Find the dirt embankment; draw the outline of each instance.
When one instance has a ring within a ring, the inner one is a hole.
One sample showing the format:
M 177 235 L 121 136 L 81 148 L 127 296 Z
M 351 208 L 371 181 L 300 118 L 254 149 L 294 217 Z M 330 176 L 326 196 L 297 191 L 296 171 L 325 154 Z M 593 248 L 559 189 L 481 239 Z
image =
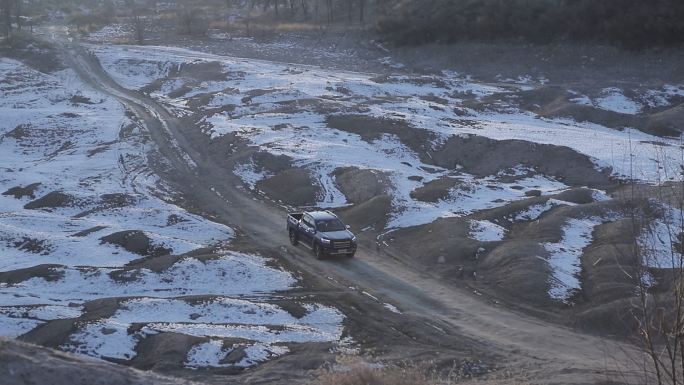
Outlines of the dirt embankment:
M 64 353 L 50 349 L 13 340 L 0 339 L 0 374 L 3 384 L 10 385 L 42 384 L 63 385 L 118 385 L 122 384 L 137 385 L 177 385 L 194 383 L 184 379 L 173 379 L 149 372 L 143 372 L 126 367 L 82 356 Z

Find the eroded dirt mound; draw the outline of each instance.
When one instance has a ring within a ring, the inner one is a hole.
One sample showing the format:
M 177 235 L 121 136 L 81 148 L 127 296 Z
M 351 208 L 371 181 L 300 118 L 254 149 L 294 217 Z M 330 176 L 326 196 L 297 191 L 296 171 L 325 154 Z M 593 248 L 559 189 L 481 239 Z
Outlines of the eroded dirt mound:
M 416 189 L 409 194 L 414 199 L 425 202 L 430 202 L 434 203 L 447 198 L 451 195 L 451 190 L 461 183 L 456 179 L 444 177 L 427 183 L 421 187 Z
M 136 349 L 137 355 L 130 363 L 133 367 L 143 370 L 154 370 L 160 372 L 176 370 L 184 367 L 187 360 L 187 355 L 191 348 L 199 343 L 206 342 L 207 339 L 188 335 L 172 333 L 163 333 L 146 336 L 148 337 L 142 339 Z
M 153 244 L 148 236 L 144 232 L 137 230 L 131 230 L 114 233 L 100 238 L 101 242 L 117 245 L 133 253 L 144 256 L 160 256 L 170 254 L 172 250 L 165 247 Z
M 35 200 L 35 193 L 38 188 L 42 183 L 34 183 L 23 187 L 22 186 L 18 186 L 11 188 L 1 194 L 7 196 L 12 196 L 17 199 L 21 199 L 25 197 L 28 197 Z
M 23 207 L 26 209 L 51 209 L 70 206 L 71 204 L 75 202 L 75 198 L 70 195 L 64 193 L 59 191 L 53 191 L 42 197 L 36 200 L 32 201 L 28 203 Z
M 200 81 L 219 81 L 227 79 L 227 75 L 224 71 L 221 62 L 210 62 L 184 63 L 171 71 L 170 76 L 185 77 L 191 78 Z
M 519 140 L 494 140 L 480 136 L 470 135 L 468 136 L 455 136 L 450 138 L 436 151 L 432 155 L 435 164 L 441 167 L 452 169 L 462 166 L 465 171 L 475 175 L 484 176 L 495 174 L 502 170 L 512 169 L 521 164 L 544 174 L 553 176 L 570 185 L 605 187 L 611 185 L 609 170 L 601 171 L 597 170 L 595 165 L 587 156 L 577 153 L 569 148 L 551 145 L 537 144 Z
M 385 194 L 391 185 L 390 179 L 388 175 L 377 170 L 350 168 L 343 168 L 335 171 L 335 176 L 337 185 L 340 190 L 345 196 L 349 202 L 356 203 L 364 202 L 377 196 Z
M 50 44 L 42 40 L 37 39 L 30 34 L 19 31 L 14 33 L 12 39 L 0 43 L 0 56 L 4 56 L 19 60 L 42 72 L 47 73 L 58 71 L 65 68 L 64 65 L 60 59 L 58 50 Z
M 634 223 L 628 219 L 604 224 L 597 227 L 594 233 L 594 241 L 589 247 L 585 249 L 582 258 L 582 272 L 583 292 L 578 301 L 577 312 L 577 324 L 582 328 L 601 332 L 610 335 L 620 335 L 634 329 L 635 319 L 629 311 L 636 283 L 638 261 L 635 260 L 636 252 L 632 236 L 635 232 Z
M 60 280 L 64 275 L 64 271 L 54 269 L 59 265 L 38 265 L 30 268 L 20 269 L 4 272 L 0 272 L 0 283 L 4 283 L 10 285 L 19 283 L 35 277 L 41 278 L 48 282 Z
M 392 204 L 392 198 L 388 195 L 379 195 L 369 200 L 342 210 L 339 213 L 342 219 L 347 223 L 356 228 L 362 229 L 368 227 L 372 227 L 377 230 L 383 229 L 387 223 Z
M 306 169 L 288 169 L 272 177 L 257 183 L 256 187 L 274 199 L 282 201 L 297 206 L 312 206 L 316 204 L 317 200 L 321 193 L 321 190 L 319 186 Z
M 479 243 L 468 237 L 470 225 L 469 220 L 464 218 L 440 218 L 430 224 L 398 230 L 392 234 L 390 239 L 386 241 L 396 249 L 408 256 L 413 256 L 423 267 L 451 280 L 472 277 L 476 270 L 476 265 Z
M 408 122 L 401 120 L 362 115 L 331 115 L 326 118 L 326 124 L 332 128 L 360 135 L 362 139 L 369 142 L 379 139 L 385 134 L 389 134 L 397 136 L 403 144 L 417 153 L 422 159 L 427 158 L 426 153 L 431 150 L 431 143 L 438 137 L 432 132 L 427 130 L 414 127 Z
M 123 366 L 113 364 L 103 361 L 86 358 L 24 343 L 14 340 L 0 339 L 0 377 L 5 385 L 47 384 L 58 385 L 117 385 L 121 384 L 140 385 L 193 384 L 186 379 L 180 380 L 165 377 L 149 372 L 145 373 Z
M 635 128 L 647 133 L 658 136 L 667 136 L 674 137 L 679 135 L 683 129 L 681 122 L 684 115 L 684 105 L 675 103 L 672 107 L 646 108 L 638 114 L 626 114 L 576 102 L 578 95 L 558 86 L 547 86 L 527 91 L 521 91 L 516 94 L 520 107 L 525 110 L 533 112 L 542 117 L 549 118 L 569 118 L 579 122 L 589 122 L 616 129 L 622 129 L 628 127 Z M 488 102 L 495 103 L 493 96 Z
M 684 120 L 684 102 L 671 108 L 649 115 L 641 127 L 642 130 L 649 133 L 660 136 L 669 136 L 678 137 L 684 130 L 684 126 L 682 123 Z
M 276 174 L 283 171 L 293 168 L 292 163 L 292 159 L 284 155 L 274 155 L 268 152 L 264 151 L 258 151 L 253 154 L 251 158 L 254 163 L 260 171 L 266 171 L 270 173 Z

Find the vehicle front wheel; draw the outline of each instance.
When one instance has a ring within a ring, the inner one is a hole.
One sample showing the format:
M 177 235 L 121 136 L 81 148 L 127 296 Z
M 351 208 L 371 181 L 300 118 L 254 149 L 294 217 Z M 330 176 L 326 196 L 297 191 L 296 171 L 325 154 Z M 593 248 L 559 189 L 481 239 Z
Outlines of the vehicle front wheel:
M 322 260 L 324 258 L 324 254 L 323 251 L 319 245 L 315 244 L 313 250 L 313 252 L 315 256 L 318 260 Z
M 296 234 L 294 231 L 290 231 L 289 234 L 290 243 L 294 246 L 297 246 L 299 242 Z

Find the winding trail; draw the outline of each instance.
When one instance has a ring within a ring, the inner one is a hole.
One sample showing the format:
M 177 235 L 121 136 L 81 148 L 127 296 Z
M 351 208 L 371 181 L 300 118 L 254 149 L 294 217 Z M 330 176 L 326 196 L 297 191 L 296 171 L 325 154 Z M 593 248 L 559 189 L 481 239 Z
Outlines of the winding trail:
M 421 319 L 426 332 L 456 336 L 466 341 L 475 341 L 474 350 L 501 357 L 501 365 L 522 368 L 536 381 L 543 383 L 590 384 L 608 380 L 623 381 L 625 377 L 635 379 L 640 373 L 641 354 L 633 346 L 584 334 L 488 303 L 471 292 L 441 283 L 369 248 L 361 247 L 354 260 L 317 261 L 303 249 L 290 246 L 285 228 L 285 212 L 271 203 L 257 200 L 237 187 L 242 182 L 228 170 L 219 166 L 192 143 L 185 133 L 185 125 L 161 104 L 147 96 L 120 86 L 106 72 L 94 56 L 76 43 L 60 40 L 70 64 L 83 80 L 97 89 L 115 97 L 143 122 L 161 153 L 174 169 L 175 179 L 183 182 L 186 196 L 191 197 L 195 206 L 218 217 L 222 221 L 242 231 L 257 244 L 281 250 L 284 259 L 297 268 L 314 276 L 325 277 L 340 289 L 355 295 L 363 295 L 364 291 L 378 299 L 378 310 L 386 301 L 399 308 L 409 320 Z

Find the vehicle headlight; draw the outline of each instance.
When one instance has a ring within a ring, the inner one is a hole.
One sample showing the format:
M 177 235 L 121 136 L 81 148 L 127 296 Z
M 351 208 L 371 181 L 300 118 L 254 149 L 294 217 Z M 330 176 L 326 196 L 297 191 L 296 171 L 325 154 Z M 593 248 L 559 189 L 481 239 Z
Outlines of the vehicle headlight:
M 321 241 L 322 243 L 326 244 L 330 244 L 331 242 L 331 240 L 322 238 Z

